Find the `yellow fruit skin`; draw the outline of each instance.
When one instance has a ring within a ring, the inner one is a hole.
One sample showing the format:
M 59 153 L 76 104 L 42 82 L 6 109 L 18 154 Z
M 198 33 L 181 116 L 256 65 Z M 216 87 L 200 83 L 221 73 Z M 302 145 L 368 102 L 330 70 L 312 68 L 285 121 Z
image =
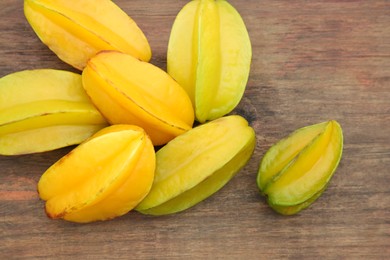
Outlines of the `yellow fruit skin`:
M 252 52 L 250 39 L 245 25 L 240 15 L 227 1 L 217 0 L 194 0 L 185 5 L 177 16 L 172 28 L 168 47 L 167 62 L 168 72 L 188 93 L 195 108 L 196 118 L 199 122 L 215 119 L 227 114 L 234 109 L 242 98 L 249 76 Z
M 117 50 L 132 55 L 137 58 L 145 61 L 149 61 L 151 57 L 151 52 L 149 44 L 145 36 L 141 30 L 137 25 L 127 14 L 111 1 L 107 0 L 85 0 L 81 1 L 57 0 L 24 0 L 24 10 L 26 18 L 42 42 L 50 48 L 60 59 L 74 67 L 81 70 L 85 67 L 87 60 L 100 51 L 105 50 Z
M 281 214 L 290 215 L 295 214 L 309 206 L 322 194 L 338 166 L 342 155 L 343 143 L 343 136 L 341 127 L 335 120 L 326 122 L 299 129 L 270 148 L 265 155 L 260 166 L 257 179 L 257 183 L 260 190 L 266 196 L 271 207 Z
M 0 135 L 23 131 L 33 129 L 56 125 L 101 125 L 105 123 L 105 121 L 101 115 L 91 103 L 72 103 L 55 100 L 56 101 L 40 102 L 36 102 L 20 106 L 15 109 L 11 109 L 7 111 L 3 111 L 2 115 L 0 115 L 1 119 L 7 119 L 0 123 Z M 27 109 L 32 108 L 31 111 Z
M 82 73 L 83 85 L 85 89 L 92 101 L 103 115 L 113 124 L 133 124 L 141 126 L 149 135 L 154 145 L 161 145 L 166 143 L 175 137 L 191 129 L 194 119 L 194 113 L 190 99 L 184 90 L 165 72 L 151 64 L 144 62 L 138 60 L 129 55 L 113 51 L 105 51 L 90 59 L 87 66 Z
M 36 153 L 49 151 L 57 149 L 61 147 L 69 146 L 81 143 L 98 131 L 107 125 L 60 125 L 58 126 L 51 126 L 3 135 L 0 138 L 0 154 L 5 155 L 15 155 Z
M 254 130 L 250 127 L 245 119 L 239 116 L 227 116 L 197 127 L 174 139 L 158 151 L 156 155 L 157 159 L 156 170 L 154 182 L 151 190 L 147 197 L 137 206 L 136 210 L 144 214 L 159 215 L 171 214 L 182 211 L 191 207 L 215 193 L 225 185 L 249 160 L 253 152 L 256 143 Z
M 143 129 L 136 126 L 126 125 L 116 125 L 105 128 L 80 145 L 49 168 L 42 176 L 38 184 L 39 197 L 46 201 L 46 213 L 51 218 L 62 218 L 69 221 L 83 223 L 101 220 L 108 220 L 125 214 L 135 207 L 146 195 L 149 191 L 153 182 L 155 166 L 155 154 L 153 145 Z
M 82 86 L 81 78 L 79 74 L 58 70 L 43 69 L 39 70 L 29 70 L 12 73 L 0 79 L 0 155 L 14 155 L 48 151 L 66 146 L 80 143 L 107 125 L 106 121 L 90 101 Z

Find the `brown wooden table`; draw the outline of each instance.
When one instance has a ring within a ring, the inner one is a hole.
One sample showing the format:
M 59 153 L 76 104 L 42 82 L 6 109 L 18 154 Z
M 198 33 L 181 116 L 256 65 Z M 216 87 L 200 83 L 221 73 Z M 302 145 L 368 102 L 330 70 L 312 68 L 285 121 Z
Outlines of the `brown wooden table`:
M 66 148 L 47 153 L 10 157 L 0 156 L 0 259 L 40 258 L 67 259 L 103 259 L 112 258 L 135 259 L 273 259 L 283 258 L 302 259 L 390 259 L 390 42 L 390 1 L 340 0 L 319 1 L 231 0 L 232 4 L 238 9 L 247 25 L 253 45 L 253 59 L 250 77 L 244 99 L 234 113 L 245 115 L 257 132 L 257 146 L 251 161 L 231 182 L 215 195 L 193 208 L 176 215 L 161 217 L 149 217 L 133 212 L 111 221 L 81 225 L 47 218 L 44 212 L 44 203 L 37 197 L 36 186 L 41 174 L 52 164 L 72 148 Z M 337 119 L 343 127 L 345 140 L 343 159 L 327 190 L 319 200 L 308 209 L 295 216 L 287 217 L 274 213 L 259 194 L 255 182 L 259 161 L 271 144 L 298 128 L 330 119 Z M 36 37 L 23 15 L 23 2 L 19 0 L 0 0 L 0 77 L 12 72 L 26 69 L 47 68 L 74 70 L 60 61 Z M 166 51 L 170 28 L 177 13 L 187 1 L 167 0 L 132 1 L 115 0 L 139 25 L 149 39 L 153 52 L 152 64 L 166 68 Z

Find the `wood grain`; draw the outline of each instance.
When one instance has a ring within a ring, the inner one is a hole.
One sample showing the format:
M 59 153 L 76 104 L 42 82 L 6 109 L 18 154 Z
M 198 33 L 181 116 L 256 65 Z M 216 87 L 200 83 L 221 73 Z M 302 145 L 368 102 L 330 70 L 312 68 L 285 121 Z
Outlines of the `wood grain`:
M 51 164 L 70 151 L 72 147 L 46 153 L 11 157 L 0 156 L 0 259 L 104 259 L 109 258 L 130 259 L 314 259 L 387 259 L 390 255 L 390 173 L 390 2 L 383 0 L 372 1 L 354 0 L 283 1 L 279 0 L 231 0 L 246 22 L 253 44 L 253 58 L 250 77 L 244 99 L 234 112 L 245 116 L 256 130 L 257 146 L 251 161 L 231 182 L 215 195 L 193 208 L 179 214 L 163 217 L 149 217 L 133 212 L 115 220 L 84 225 L 50 220 L 45 216 L 43 202 L 38 199 L 36 184 L 40 176 Z M 270 145 L 297 128 L 330 119 L 337 119 L 344 129 L 345 143 L 342 161 L 328 188 L 321 198 L 308 209 L 295 216 L 283 217 L 273 212 L 258 193 L 255 182 L 259 162 Z M 0 77 L 19 70 L 39 68 L 73 69 L 63 63 L 40 42 L 25 19 L 23 13 L 23 0 L 1 0 L 0 5 Z M 176 14 L 187 1 L 167 0 L 133 1 L 115 0 L 139 25 L 149 39 L 153 52 L 152 63 L 166 69 L 166 51 L 170 29 Z

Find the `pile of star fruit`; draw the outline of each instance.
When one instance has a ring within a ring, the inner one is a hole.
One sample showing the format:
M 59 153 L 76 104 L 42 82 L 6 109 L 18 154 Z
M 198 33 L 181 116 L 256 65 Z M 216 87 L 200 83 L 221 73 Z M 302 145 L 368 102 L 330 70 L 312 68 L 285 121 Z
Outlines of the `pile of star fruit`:
M 167 55 L 167 73 L 150 63 L 151 50 L 145 35 L 133 20 L 113 2 L 108 0 L 24 0 L 25 16 L 38 37 L 63 61 L 81 71 L 81 74 L 61 70 L 41 69 L 16 72 L 0 78 L 0 155 L 16 155 L 43 152 L 71 145 L 79 145 L 50 167 L 42 176 L 38 184 L 39 197 L 46 202 L 45 209 L 48 216 L 81 223 L 111 219 L 125 214 L 134 209 L 144 214 L 159 215 L 171 214 L 190 208 L 218 191 L 247 164 L 256 146 L 255 131 L 242 116 L 229 114 L 239 103 L 244 93 L 249 76 L 252 52 L 249 35 L 240 14 L 225 0 L 194 0 L 185 5 L 177 16 L 171 31 Z M 257 180 L 258 187 L 267 198 L 270 207 L 283 214 L 294 214 L 310 205 L 324 191 L 340 160 L 343 142 L 341 126 L 334 120 L 300 129 L 271 147 L 261 162 Z M 195 128 L 194 120 L 199 123 Z

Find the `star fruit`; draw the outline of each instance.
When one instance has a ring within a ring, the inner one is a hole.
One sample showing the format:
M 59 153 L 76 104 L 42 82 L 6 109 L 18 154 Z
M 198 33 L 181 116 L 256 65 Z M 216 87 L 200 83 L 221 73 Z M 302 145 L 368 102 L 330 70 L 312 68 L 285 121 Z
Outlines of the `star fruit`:
M 69 221 L 83 223 L 101 220 L 106 220 L 121 216 L 129 212 L 144 198 L 151 188 L 155 167 L 155 154 L 153 145 L 144 130 L 140 127 L 128 125 L 114 125 L 103 129 L 52 165 L 41 177 L 38 184 L 38 191 L 41 199 L 46 201 L 45 209 L 48 216 L 54 219 L 62 218 Z
M 70 72 L 47 69 L 40 69 L 36 70 L 28 70 L 17 72 L 7 75 L 0 79 L 0 155 L 14 155 L 48 151 L 59 148 L 80 143 L 107 125 L 106 121 L 92 103 L 82 87 L 81 75 Z
M 60 59 L 74 67 L 81 70 L 85 67 L 88 60 L 98 52 L 104 50 L 115 50 L 130 54 L 139 59 L 145 61 L 149 61 L 151 57 L 151 50 L 148 42 L 144 34 L 134 21 L 118 6 L 113 2 L 109 0 L 85 0 L 81 1 L 61 0 L 24 0 L 24 9 L 25 15 L 29 23 L 41 41 L 51 49 Z
M 135 209 L 143 214 L 160 215 L 171 214 L 185 210 L 199 203 L 219 190 L 233 178 L 246 164 L 249 160 L 254 150 L 256 143 L 255 134 L 253 128 L 249 126 L 246 120 L 240 116 L 234 115 L 220 118 L 202 125 L 198 126 L 175 138 L 159 150 L 156 154 L 156 167 L 155 178 L 151 190 L 144 200 Z
M 82 74 L 83 85 L 87 93 L 90 97 L 92 101 L 109 122 L 113 124 L 133 124 L 144 128 L 150 137 L 154 145 L 161 145 L 166 143 L 175 137 L 191 129 L 194 119 L 194 113 L 191 102 L 187 94 L 180 85 L 165 72 L 159 68 L 149 63 L 138 60 L 129 55 L 114 51 L 103 51 L 89 60 L 87 65 Z
M 259 169 L 257 179 L 257 184 L 262 194 L 266 196 L 269 205 L 276 211 L 282 214 L 287 215 L 295 214 L 308 207 L 323 193 L 337 168 L 342 156 L 343 142 L 342 128 L 335 120 L 330 121 L 305 127 L 297 130 L 287 137 L 281 140 L 270 148 L 262 159 Z
M 195 109 L 197 121 L 202 122 L 215 119 L 227 114 L 235 108 L 243 96 L 249 76 L 252 52 L 250 39 L 245 25 L 240 15 L 234 7 L 224 0 L 194 0 L 185 5 L 178 14 L 173 24 L 169 40 L 167 58 L 167 71 L 188 93 Z

